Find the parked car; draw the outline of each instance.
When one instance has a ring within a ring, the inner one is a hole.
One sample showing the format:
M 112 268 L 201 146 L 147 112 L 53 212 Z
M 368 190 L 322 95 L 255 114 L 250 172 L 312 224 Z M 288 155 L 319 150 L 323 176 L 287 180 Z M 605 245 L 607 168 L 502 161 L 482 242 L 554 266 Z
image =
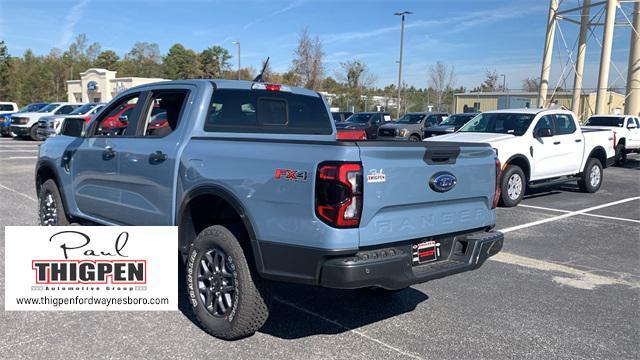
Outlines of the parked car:
M 378 136 L 382 139 L 401 140 L 418 141 L 422 140 L 425 129 L 437 125 L 442 121 L 448 117 L 448 113 L 436 112 L 431 112 L 427 113 L 423 112 L 416 112 L 414 113 L 407 113 L 397 120 L 381 126 L 378 132 Z
M 343 122 L 339 123 L 335 125 L 338 130 L 365 130 L 368 139 L 375 139 L 378 135 L 378 128 L 387 122 L 391 121 L 391 115 L 387 112 L 361 112 L 353 114 Z
M 247 81 L 213 80 L 187 80 L 143 85 L 123 91 L 100 112 L 83 133 L 81 120 L 65 122 L 64 136 L 54 136 L 41 145 L 35 173 L 41 225 L 64 225 L 73 222 L 108 225 L 179 225 L 179 249 L 186 263 L 186 290 L 190 305 L 203 329 L 220 338 L 237 339 L 252 334 L 264 324 L 270 311 L 267 279 L 346 289 L 374 287 L 393 290 L 477 268 L 502 249 L 503 234 L 492 230 L 496 220 L 496 175 L 499 168 L 493 149 L 485 144 L 439 144 L 409 143 L 401 148 L 390 142 L 338 142 L 330 111 L 319 93 L 306 89 Z M 122 106 L 143 97 L 148 100 L 136 102 L 125 132 L 103 136 L 99 125 L 118 112 Z M 147 132 L 153 101 L 167 116 L 168 125 L 162 135 Z
M 445 119 L 437 125 L 431 126 L 425 129 L 423 138 L 428 138 L 434 136 L 443 135 L 455 132 L 477 115 L 480 113 L 460 113 L 451 115 Z
M 37 134 L 43 139 L 53 136 L 55 136 L 59 134 L 65 119 L 70 118 L 81 118 L 86 120 L 88 117 L 93 115 L 99 111 L 104 105 L 104 103 L 87 103 L 77 108 L 67 115 L 61 114 L 41 117 L 38 121 L 38 127 Z
M 593 193 L 599 189 L 603 180 L 603 169 L 611 165 L 615 156 L 613 131 L 607 130 L 582 130 L 571 111 L 556 109 L 523 109 L 521 110 L 502 110 L 485 112 L 475 117 L 455 133 L 426 139 L 431 145 L 441 142 L 488 143 L 494 148 L 503 166 L 500 184 L 502 205 L 507 207 L 516 206 L 521 200 L 527 188 L 534 188 L 576 181 L 583 192 Z
M 51 115 L 67 115 L 77 108 L 83 105 L 78 103 L 57 102 L 46 105 L 36 112 L 29 112 L 14 114 L 11 119 L 12 122 L 10 127 L 12 132 L 18 137 L 29 138 L 33 140 L 42 140 L 41 136 L 37 134 L 38 126 L 38 121 L 41 117 Z
M 344 111 L 344 112 L 331 112 L 334 122 L 337 123 L 343 122 L 352 115 L 353 115 L 353 112 Z
M 19 110 L 18 105 L 14 102 L 0 102 L 0 115 L 9 114 L 17 112 Z
M 609 129 L 613 131 L 616 137 L 616 164 L 618 165 L 626 161 L 627 153 L 636 152 L 640 152 L 640 118 L 634 116 L 624 115 L 595 115 L 586 120 L 584 126 L 593 129 Z
M 5 113 L 0 115 L 0 135 L 3 137 L 8 137 L 12 136 L 10 128 L 11 122 L 11 115 L 18 113 L 31 112 L 37 111 L 42 107 L 47 105 L 47 103 L 33 103 L 27 105 L 20 109 L 16 112 L 9 113 Z

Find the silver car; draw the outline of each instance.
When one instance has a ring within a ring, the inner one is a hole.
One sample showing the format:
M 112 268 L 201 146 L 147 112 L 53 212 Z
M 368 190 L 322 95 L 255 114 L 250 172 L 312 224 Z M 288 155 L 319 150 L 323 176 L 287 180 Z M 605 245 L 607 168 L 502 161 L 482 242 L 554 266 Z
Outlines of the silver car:
M 49 137 L 58 135 L 66 118 L 87 118 L 92 116 L 98 112 L 106 103 L 88 103 L 79 107 L 67 115 L 53 115 L 41 117 L 38 121 L 38 127 L 37 134 L 41 137 L 45 139 Z
M 429 127 L 437 125 L 449 116 L 449 114 L 442 112 L 414 112 L 404 114 L 401 118 L 396 121 L 393 121 L 381 126 L 378 131 L 378 138 L 381 140 L 396 140 L 421 141 L 423 138 L 424 130 Z

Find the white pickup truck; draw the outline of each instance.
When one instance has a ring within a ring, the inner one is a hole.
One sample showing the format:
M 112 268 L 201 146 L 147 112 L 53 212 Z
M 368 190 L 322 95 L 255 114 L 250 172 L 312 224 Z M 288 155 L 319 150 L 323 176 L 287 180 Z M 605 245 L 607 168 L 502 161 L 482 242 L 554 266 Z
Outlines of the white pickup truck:
M 581 129 L 572 112 L 558 109 L 513 109 L 485 112 L 475 117 L 455 133 L 426 139 L 427 142 L 438 142 L 489 143 L 495 150 L 502 165 L 502 174 L 500 180 L 501 204 L 507 207 L 516 206 L 521 200 L 527 188 L 540 187 L 573 181 L 577 181 L 581 190 L 590 193 L 596 192 L 601 185 L 603 178 L 603 169 L 615 162 L 614 135 L 611 130 L 597 129 Z
M 616 151 L 615 162 L 617 166 L 625 161 L 627 153 L 636 152 L 640 152 L 640 118 L 628 115 L 594 115 L 587 120 L 584 126 L 593 129 L 608 129 L 614 132 L 616 140 L 615 147 Z

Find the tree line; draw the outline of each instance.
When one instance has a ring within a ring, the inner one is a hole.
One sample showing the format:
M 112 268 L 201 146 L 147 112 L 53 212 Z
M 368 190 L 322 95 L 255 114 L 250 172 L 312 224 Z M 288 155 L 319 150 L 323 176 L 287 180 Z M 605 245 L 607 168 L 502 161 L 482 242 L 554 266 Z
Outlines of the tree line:
M 138 42 L 126 53 L 120 56 L 113 50 L 103 50 L 100 43 L 90 42 L 86 34 L 79 34 L 66 50 L 54 48 L 46 55 L 37 55 L 28 49 L 20 56 L 11 56 L 4 41 L 0 40 L 0 101 L 16 101 L 21 105 L 38 101 L 62 101 L 67 99 L 66 81 L 80 79 L 80 73 L 92 67 L 117 71 L 119 77 L 139 77 L 179 79 L 211 78 L 252 80 L 257 74 L 256 68 L 248 67 L 237 69 L 230 64 L 233 57 L 227 49 L 218 45 L 213 45 L 199 52 L 178 43 L 171 46 L 166 54 L 161 54 L 158 43 Z M 377 109 L 372 96 L 384 96 L 386 108 L 397 96 L 397 86 L 393 84 L 376 88 L 377 78 L 365 62 L 357 58 L 341 62 L 333 74 L 327 74 L 323 44 L 318 35 L 312 35 L 306 27 L 299 32 L 297 45 L 292 55 L 291 63 L 286 72 L 277 72 L 263 62 L 264 72 L 262 77 L 265 81 L 303 87 L 335 94 L 332 100 L 332 106 L 343 110 L 370 111 Z M 456 87 L 456 76 L 454 67 L 439 61 L 425 71 L 428 85 L 425 89 L 403 84 L 401 107 L 403 112 L 427 110 L 429 105 L 435 110 L 450 111 L 454 93 L 466 91 L 465 87 Z M 471 91 L 501 91 L 496 71 L 486 71 L 486 80 Z M 522 87 L 532 88 L 535 81 L 527 78 Z

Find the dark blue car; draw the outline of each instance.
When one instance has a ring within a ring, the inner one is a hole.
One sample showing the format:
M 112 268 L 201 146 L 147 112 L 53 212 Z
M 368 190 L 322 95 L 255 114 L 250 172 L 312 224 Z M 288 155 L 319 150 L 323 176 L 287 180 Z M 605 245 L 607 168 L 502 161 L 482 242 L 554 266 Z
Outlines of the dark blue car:
M 16 113 L 12 113 L 10 114 L 6 114 L 0 115 L 0 135 L 3 137 L 10 137 L 11 135 L 10 127 L 11 123 L 11 115 Z M 18 113 L 33 112 L 40 110 L 40 109 L 45 106 L 49 103 L 33 103 L 25 106 L 18 111 Z

